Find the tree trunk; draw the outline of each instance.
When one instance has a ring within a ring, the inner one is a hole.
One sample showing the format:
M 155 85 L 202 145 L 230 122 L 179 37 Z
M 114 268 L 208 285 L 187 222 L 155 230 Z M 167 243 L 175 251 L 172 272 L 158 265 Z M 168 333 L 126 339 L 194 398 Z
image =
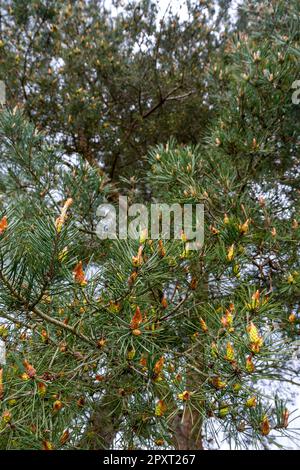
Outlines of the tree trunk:
M 186 406 L 182 415 L 178 415 L 174 418 L 173 425 L 173 436 L 175 448 L 179 450 L 203 450 L 202 428 L 204 412 L 202 413 L 201 407 L 199 403 L 199 409 L 197 409 Z M 190 271 L 193 277 L 200 280 L 197 290 L 195 293 L 195 298 L 200 302 L 208 299 L 208 277 L 204 267 L 202 256 L 200 254 L 199 259 L 195 264 L 190 267 Z M 203 379 L 195 370 L 191 369 L 187 365 L 186 369 L 187 373 L 186 388 L 188 391 L 192 391 L 200 387 Z M 203 366 L 204 362 L 203 357 L 204 351 L 203 346 L 200 344 L 193 352 L 192 359 L 199 370 L 203 370 Z
M 80 447 L 84 449 L 93 450 L 107 450 L 112 449 L 115 436 L 118 430 L 119 421 L 119 417 L 113 413 L 112 404 L 108 397 L 104 397 L 101 401 L 97 410 L 93 412 L 88 424 L 87 428 L 80 442 Z
M 175 449 L 180 450 L 203 450 L 203 447 L 201 431 L 202 420 L 200 414 L 197 412 L 191 412 L 187 406 L 182 416 L 177 415 L 173 423 L 173 431 L 174 443 Z

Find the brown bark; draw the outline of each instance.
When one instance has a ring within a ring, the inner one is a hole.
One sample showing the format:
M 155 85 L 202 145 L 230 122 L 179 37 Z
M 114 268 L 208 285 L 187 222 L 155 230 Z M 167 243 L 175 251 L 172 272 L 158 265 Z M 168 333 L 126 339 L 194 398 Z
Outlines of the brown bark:
M 89 423 L 83 437 L 80 442 L 80 447 L 84 449 L 93 450 L 107 450 L 112 449 L 114 440 L 119 426 L 119 417 L 113 412 L 112 403 L 109 397 L 104 397 L 101 401 L 98 408 L 93 413 L 89 421 Z
M 175 448 L 179 450 L 203 450 L 203 442 L 201 430 L 203 423 L 203 415 L 200 404 L 198 404 L 199 408 L 197 409 L 192 409 L 188 406 L 185 407 L 183 415 L 177 415 L 173 422 L 173 436 Z M 200 302 L 208 299 L 208 276 L 204 269 L 202 254 L 200 253 L 198 261 L 190 267 L 190 271 L 193 277 L 202 281 L 198 283 L 197 291 L 194 294 L 195 299 Z M 186 369 L 187 375 L 186 388 L 189 392 L 200 388 L 203 376 L 201 376 L 193 369 L 189 368 L 188 363 Z M 197 348 L 194 349 L 191 359 L 198 369 L 204 372 L 205 366 L 203 345 L 199 344 Z
M 187 407 L 182 415 L 177 415 L 173 422 L 173 427 L 174 445 L 175 449 L 180 450 L 203 450 L 202 436 L 201 433 L 202 420 L 200 414 L 197 412 L 191 412 L 189 408 Z

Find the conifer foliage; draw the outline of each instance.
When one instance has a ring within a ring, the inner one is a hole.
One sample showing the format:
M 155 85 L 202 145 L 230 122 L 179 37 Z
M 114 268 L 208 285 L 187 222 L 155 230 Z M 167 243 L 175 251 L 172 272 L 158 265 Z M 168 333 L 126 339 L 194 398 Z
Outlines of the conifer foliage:
M 0 338 L 6 345 L 6 363 L 0 366 L 0 449 L 155 449 L 159 448 L 202 449 L 225 438 L 233 448 L 266 447 L 283 435 L 292 440 L 298 437 L 292 422 L 298 415 L 288 398 L 273 390 L 275 383 L 297 383 L 296 353 L 298 349 L 300 272 L 299 261 L 299 107 L 292 102 L 293 82 L 299 78 L 299 1 L 288 2 L 246 1 L 241 5 L 237 26 L 226 29 L 224 44 L 215 44 L 198 79 L 210 94 L 203 134 L 186 135 L 197 127 L 197 102 L 184 101 L 186 108 L 179 111 L 177 98 L 160 137 L 160 115 L 148 125 L 134 126 L 124 144 L 124 160 L 138 159 L 145 145 L 148 149 L 136 175 L 111 182 L 109 175 L 114 155 L 100 166 L 101 146 L 110 147 L 114 131 L 120 144 L 124 121 L 117 123 L 105 142 L 106 131 L 84 150 L 68 146 L 68 133 L 72 135 L 78 110 L 63 109 L 63 90 L 53 81 L 54 110 L 61 116 L 51 116 L 52 104 L 37 101 L 46 97 L 33 92 L 40 85 L 32 68 L 30 97 L 19 97 L 19 106 L 0 109 L 1 192 L 0 207 Z M 127 194 L 129 202 L 203 203 L 205 212 L 205 242 L 200 250 L 189 251 L 184 232 L 180 240 L 150 240 L 141 234 L 140 240 L 101 240 L 96 236 L 97 208 L 103 202 L 116 201 L 118 193 Z M 72 34 L 73 2 L 65 4 L 66 30 L 39 30 L 37 37 L 55 49 Z M 93 113 L 91 133 L 97 130 L 94 108 L 87 105 L 95 90 L 75 91 L 69 107 L 85 103 L 81 122 L 89 129 L 88 112 Z M 28 27 L 21 2 L 3 2 L 10 8 L 5 21 Z M 124 80 L 124 62 L 116 63 L 113 50 L 99 67 L 114 67 L 115 82 Z M 64 55 L 70 55 L 67 76 L 71 78 L 73 55 L 82 56 L 86 43 L 65 48 Z M 180 75 L 182 56 L 177 59 L 163 51 Z M 92 20 L 97 2 L 74 2 L 89 10 Z M 188 25 L 178 26 L 183 46 L 188 40 Z M 0 45 L 8 55 L 16 54 L 16 49 L 1 40 Z M 44 2 L 27 2 L 40 16 Z M 98 49 L 106 44 L 91 47 L 90 60 L 94 60 Z M 140 142 L 138 135 L 147 129 L 151 137 Z M 159 70 L 168 87 L 171 73 Z M 105 42 L 112 30 L 97 34 Z M 190 68 L 187 87 L 194 86 Z M 159 88 L 154 76 L 147 77 L 152 85 Z M 191 66 L 196 58 L 192 55 L 184 66 Z M 195 6 L 193 20 L 199 18 L 199 8 Z M 109 109 L 121 118 L 123 110 Z M 136 148 L 129 146 L 136 132 Z M 205 12 L 209 2 L 199 2 Z M 186 134 L 178 130 L 191 124 Z M 202 37 L 191 48 L 201 47 Z M 46 24 L 51 11 L 45 8 Z M 23 48 L 19 61 L 26 60 Z M 128 27 L 132 35 L 137 24 Z M 115 35 L 109 44 L 118 44 Z M 260 31 L 254 26 L 259 17 Z M 130 38 L 125 46 L 132 50 Z M 220 14 L 226 2 L 220 2 Z M 64 138 L 58 144 L 58 133 Z M 110 75 L 101 69 L 104 78 Z M 45 80 L 52 80 L 50 71 Z

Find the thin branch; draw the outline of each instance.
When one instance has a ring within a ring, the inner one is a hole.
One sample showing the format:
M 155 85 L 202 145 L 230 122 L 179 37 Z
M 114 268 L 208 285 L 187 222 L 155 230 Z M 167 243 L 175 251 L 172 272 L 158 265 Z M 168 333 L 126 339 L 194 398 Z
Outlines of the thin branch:
M 83 334 L 78 332 L 75 328 L 56 319 L 48 315 L 36 306 L 30 308 L 30 305 L 28 305 L 28 301 L 20 294 L 15 290 L 3 273 L 0 269 L 0 278 L 3 283 L 14 297 L 24 306 L 26 310 L 30 311 L 43 320 L 69 332 L 88 344 L 96 347 L 95 343 Z

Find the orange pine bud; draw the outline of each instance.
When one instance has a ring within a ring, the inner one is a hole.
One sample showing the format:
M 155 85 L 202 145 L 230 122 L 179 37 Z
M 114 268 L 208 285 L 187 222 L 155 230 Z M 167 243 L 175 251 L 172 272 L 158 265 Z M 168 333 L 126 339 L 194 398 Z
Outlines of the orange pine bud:
M 133 256 L 132 259 L 133 266 L 136 267 L 141 266 L 142 262 L 143 264 L 143 259 L 142 254 L 144 247 L 145 246 L 141 245 L 139 247 L 137 256 Z
M 100 349 L 104 347 L 106 343 L 106 339 L 104 338 L 100 338 L 97 342 L 97 347 Z
M 199 332 L 195 331 L 197 332 L 193 333 L 193 335 L 191 335 L 191 339 L 194 340 L 199 336 Z
M 251 303 L 247 303 L 247 306 L 248 310 L 253 310 L 260 306 L 260 291 L 258 290 L 252 295 L 251 299 Z
M 227 254 L 227 259 L 230 263 L 234 257 L 234 244 L 232 244 L 229 248 Z
M 61 352 L 63 353 L 67 351 L 68 347 L 68 346 L 66 342 L 61 342 L 59 347 L 60 351 Z
M 285 408 L 282 415 L 282 426 L 285 428 L 289 427 L 288 426 L 289 415 L 289 411 Z
M 182 376 L 179 372 L 175 377 L 174 382 L 181 383 L 182 379 Z
M 140 336 L 142 333 L 140 329 L 134 329 L 133 331 L 132 329 L 132 334 L 135 336 Z
M 7 229 L 8 225 L 7 217 L 5 215 L 0 221 L 0 235 L 2 235 L 5 231 Z
M 252 353 L 257 354 L 260 352 L 260 346 L 263 344 L 261 343 L 251 343 L 250 345 L 250 349 Z
M 161 304 L 164 309 L 167 308 L 168 304 L 167 300 L 165 296 L 164 295 L 161 301 Z
M 222 381 L 220 377 L 213 377 L 211 381 L 213 386 L 217 389 L 219 390 L 225 388 L 226 386 L 226 382 Z
M 69 440 L 70 434 L 68 430 L 66 429 L 62 434 L 60 438 L 60 442 L 62 446 L 63 445 Z
M 167 406 L 163 400 L 159 400 L 156 405 L 155 410 L 155 415 L 159 417 L 163 416 L 167 409 Z
M 59 400 L 55 400 L 55 402 L 53 404 L 53 411 L 56 412 L 60 411 L 63 407 L 63 403 Z
M 257 290 L 256 291 L 252 296 L 252 300 L 253 300 L 257 303 L 259 302 L 260 298 L 260 292 L 261 291 Z
M 30 378 L 28 374 L 26 373 L 22 373 L 20 378 L 25 381 L 30 380 Z
M 77 401 L 77 406 L 81 408 L 82 407 L 84 406 L 85 402 L 85 401 L 84 397 L 80 397 Z
M 81 285 L 81 286 L 85 286 L 87 283 L 84 272 L 82 266 L 82 261 L 80 261 L 75 267 L 73 271 L 74 278 L 75 282 Z
M 288 321 L 292 324 L 296 322 L 296 317 L 295 313 L 291 313 L 288 318 Z
M 155 376 L 159 376 L 161 374 L 164 364 L 164 358 L 163 356 L 155 363 L 154 368 L 154 370 Z
M 214 342 L 212 342 L 211 347 L 211 353 L 214 358 L 218 357 L 218 347 L 216 343 Z
M 139 362 L 139 363 L 144 369 L 147 365 L 147 361 L 146 357 L 143 356 L 143 358 L 142 356 Z
M 128 280 L 128 284 L 130 288 L 133 284 L 134 284 L 136 279 L 138 275 L 139 274 L 135 271 L 133 271 L 130 276 Z
M 230 310 L 226 310 L 225 316 L 222 317 L 220 321 L 224 328 L 231 328 L 233 323 L 233 316 Z
M 2 415 L 2 421 L 6 424 L 10 423 L 12 418 L 11 412 L 9 410 L 5 410 Z
M 26 374 L 27 374 L 29 378 L 34 378 L 36 375 L 36 371 L 32 365 L 26 360 L 24 360 L 23 363 L 26 370 Z
M 166 253 L 166 251 L 164 247 L 163 242 L 164 241 L 160 240 L 158 242 L 158 250 L 159 254 L 161 257 L 165 257 Z
M 134 314 L 131 321 L 130 326 L 132 330 L 138 329 L 139 325 L 142 323 L 143 319 L 142 314 L 139 307 L 137 306 Z
M 225 359 L 231 362 L 232 361 L 235 359 L 235 355 L 233 347 L 231 343 L 229 342 L 228 341 L 226 348 L 226 352 Z
M 209 229 L 212 234 L 215 235 L 219 234 L 220 232 L 216 227 L 212 226 L 210 226 Z
M 261 423 L 261 431 L 262 435 L 266 436 L 267 435 L 270 433 L 270 424 L 267 415 L 264 415 L 264 416 Z
M 208 328 L 206 323 L 201 317 L 200 319 L 200 326 L 203 332 L 206 333 L 208 332 Z
M 243 235 L 247 233 L 249 229 L 249 225 L 250 219 L 247 219 L 243 224 L 239 225 L 239 229 L 241 234 Z
M 258 330 L 256 326 L 252 323 L 251 321 L 247 328 L 247 330 L 251 344 L 250 346 L 251 350 L 253 353 L 257 353 L 260 351 L 260 347 L 263 345 L 263 341 L 262 337 L 258 334 Z
M 37 387 L 38 385 L 38 394 L 42 397 L 44 397 L 46 393 L 47 389 L 47 386 L 42 382 L 38 382 Z
M 72 198 L 68 198 L 64 205 L 58 218 L 56 219 L 55 223 L 55 227 L 58 233 L 59 232 L 60 232 L 65 221 L 67 217 L 67 211 L 70 206 L 73 202 L 73 200 Z
M 103 375 L 98 374 L 95 376 L 95 380 L 98 382 L 100 382 L 105 380 L 105 376 Z
M 191 393 L 189 391 L 185 390 L 184 392 L 180 393 L 177 395 L 180 400 L 184 401 L 188 401 L 190 399 Z
M 41 332 L 41 335 L 44 341 L 44 342 L 48 343 L 49 339 L 47 331 L 43 329 Z
M 165 439 L 160 439 L 162 438 L 158 439 L 157 439 L 154 441 L 157 446 L 163 446 L 165 441 L 163 440 Z
M 247 333 L 248 331 L 249 338 L 252 343 L 256 343 L 260 341 L 260 336 L 259 336 L 257 327 L 255 326 L 253 322 L 249 322 L 251 323 L 247 326 Z
M 255 367 L 252 360 L 252 356 L 248 356 L 246 359 L 246 370 L 249 374 L 250 373 L 254 372 L 255 368 Z
M 43 450 L 47 451 L 54 450 L 53 444 L 50 442 L 46 440 L 43 440 L 42 442 Z

